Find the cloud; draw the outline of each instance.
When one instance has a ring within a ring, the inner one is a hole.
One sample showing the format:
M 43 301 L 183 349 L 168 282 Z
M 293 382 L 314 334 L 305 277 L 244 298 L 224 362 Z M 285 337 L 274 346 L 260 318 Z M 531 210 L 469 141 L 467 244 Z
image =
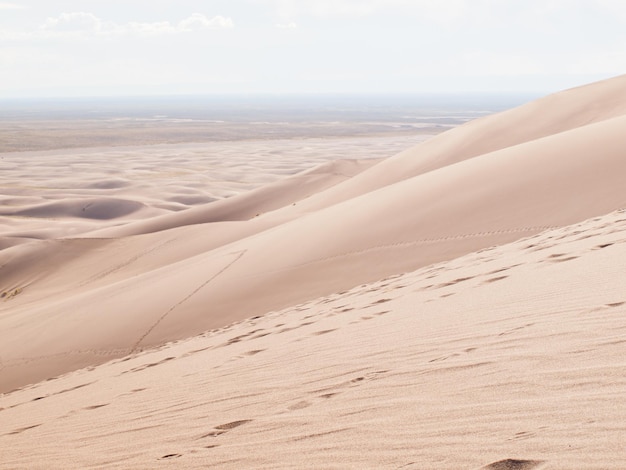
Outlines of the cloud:
M 198 13 L 194 13 L 189 17 L 179 22 L 178 27 L 178 31 L 191 31 L 207 29 L 229 29 L 234 27 L 234 24 L 231 18 L 227 18 L 219 15 L 209 19 L 205 15 Z
M 102 21 L 91 13 L 79 12 L 73 12 L 71 13 L 63 13 L 55 18 L 48 18 L 42 26 L 41 29 L 46 31 L 75 32 L 96 32 L 102 29 Z
M 24 9 L 27 7 L 13 3 L 4 2 L 0 2 L 0 10 L 13 10 Z
M 139 22 L 117 23 L 105 21 L 90 13 L 82 12 L 63 13 L 56 17 L 47 18 L 38 31 L 15 33 L 5 33 L 0 36 L 15 40 L 88 37 L 117 36 L 150 36 L 170 34 L 182 34 L 197 31 L 227 29 L 234 28 L 233 19 L 219 15 L 211 18 L 199 13 L 195 13 L 177 23 L 173 24 L 169 21 L 149 22 Z

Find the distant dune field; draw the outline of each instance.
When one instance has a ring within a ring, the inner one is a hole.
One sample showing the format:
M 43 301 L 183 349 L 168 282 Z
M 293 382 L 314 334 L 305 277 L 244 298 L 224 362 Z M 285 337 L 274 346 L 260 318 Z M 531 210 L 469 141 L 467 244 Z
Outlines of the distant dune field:
M 626 262 L 626 75 L 559 93 L 455 127 L 400 151 L 398 137 L 355 137 L 347 147 L 331 140 L 257 142 L 208 144 L 27 154 L 44 165 L 40 174 L 18 165 L 26 153 L 4 154 L 1 248 L 0 252 L 0 447 L 8 468 L 35 468 L 39 465 L 124 468 L 197 467 L 237 468 L 614 469 L 626 467 L 623 396 L 626 392 L 626 292 L 623 273 Z M 193 166 L 199 155 L 210 152 L 214 157 L 203 160 L 211 171 Z M 278 152 L 269 166 L 258 152 Z

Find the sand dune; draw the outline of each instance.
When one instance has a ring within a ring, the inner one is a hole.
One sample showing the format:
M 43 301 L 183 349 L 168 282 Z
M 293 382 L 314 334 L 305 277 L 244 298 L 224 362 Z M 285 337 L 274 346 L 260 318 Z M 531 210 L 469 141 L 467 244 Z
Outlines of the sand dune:
M 337 160 L 323 164 L 294 175 L 227 199 L 223 199 L 213 204 L 202 205 L 180 213 L 168 214 L 147 220 L 108 229 L 97 230 L 84 235 L 87 237 L 118 237 L 142 234 L 166 230 L 183 226 L 225 221 L 246 221 L 257 216 L 291 205 L 334 186 L 353 177 L 357 174 L 378 163 L 377 159 L 365 160 Z
M 10 333 L 0 346 L 3 363 L 3 390 L 140 350 L 371 281 L 496 245 L 622 208 L 626 202 L 626 190 L 622 180 L 626 165 L 622 152 L 626 122 L 626 76 L 567 91 L 497 115 L 473 121 L 382 162 L 337 161 L 238 196 L 170 214 L 93 232 L 90 239 L 65 238 L 4 249 L 1 253 L 3 292 L 20 292 L 3 305 L 0 329 Z M 48 203 L 29 210 L 41 213 L 80 215 L 85 207 L 69 202 Z M 135 205 L 102 202 L 93 217 L 107 218 L 134 209 Z
M 0 215 L 12 215 L 28 217 L 51 218 L 74 217 L 91 219 L 106 220 L 120 218 L 138 211 L 146 206 L 136 201 L 127 200 L 116 198 L 100 198 L 98 199 L 80 199 L 76 200 L 66 199 L 62 201 L 53 202 L 30 206 L 26 209 L 6 211 L 7 210 L 0 211 Z
M 617 212 L 368 284 L 214 330 L 200 336 L 73 373 L 0 396 L 0 447 L 6 468 L 288 468 L 531 469 L 622 469 L 626 464 L 623 448 L 625 408 L 619 405 L 625 391 L 626 303 L 622 274 L 626 255 L 626 213 Z
M 240 161 L 230 170 L 211 162 L 222 180 L 243 180 L 221 187 L 232 196 L 198 190 L 208 181 L 189 154 L 203 152 L 193 145 L 168 162 L 169 145 L 147 151 L 109 150 L 128 158 L 133 172 L 122 176 L 106 165 L 99 180 L 84 151 L 74 151 L 47 162 L 50 177 L 35 177 L 36 188 L 14 183 L 2 198 L 0 244 L 0 393 L 19 389 L 0 397 L 0 447 L 12 450 L 2 461 L 11 467 L 37 468 L 36 462 L 66 466 L 65 453 L 80 438 L 80 450 L 71 452 L 70 467 L 220 466 L 226 468 L 360 467 L 406 468 L 625 468 L 626 458 L 621 450 L 623 413 L 614 403 L 623 394 L 624 306 L 622 275 L 626 247 L 625 184 L 626 80 L 625 76 L 555 94 L 509 111 L 470 122 L 386 159 L 317 158 L 313 169 L 277 165 L 246 180 L 260 167 Z M 157 197 L 161 175 L 179 172 L 181 180 Z M 87 172 L 73 182 L 62 170 L 70 164 Z M 9 174 L 26 176 L 26 170 L 15 164 Z M 94 153 L 104 165 L 112 153 Z
M 420 134 L 413 136 L 386 136 L 288 140 L 284 139 L 122 147 L 73 149 L 4 153 L 0 154 L 0 228 L 0 246 L 4 247 L 35 240 L 74 237 L 113 226 L 128 225 L 134 221 L 152 219 L 159 215 L 170 214 L 229 198 L 337 160 L 374 159 L 386 158 L 405 148 L 428 138 L 430 134 Z M 81 209 L 93 200 L 123 199 L 147 207 L 126 215 L 103 220 L 85 218 L 82 210 L 49 210 L 65 206 L 71 200 Z M 136 228 L 128 227 L 125 233 L 141 233 Z M 174 218 L 169 228 L 176 227 L 181 222 Z M 273 197 L 285 197 L 275 191 Z

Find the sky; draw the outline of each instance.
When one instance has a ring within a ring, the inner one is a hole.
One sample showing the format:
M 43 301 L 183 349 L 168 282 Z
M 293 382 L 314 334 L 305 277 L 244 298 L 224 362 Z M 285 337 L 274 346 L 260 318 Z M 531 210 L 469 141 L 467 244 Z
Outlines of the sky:
M 383 93 L 550 92 L 626 73 L 626 0 L 0 0 L 0 98 L 256 93 Z

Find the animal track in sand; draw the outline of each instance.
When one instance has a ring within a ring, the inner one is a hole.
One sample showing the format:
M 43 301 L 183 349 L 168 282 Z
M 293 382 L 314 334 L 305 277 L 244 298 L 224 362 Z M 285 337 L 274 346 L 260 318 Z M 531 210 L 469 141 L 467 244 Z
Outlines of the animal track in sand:
M 79 288 L 115 273 L 132 264 L 144 257 L 151 254 L 167 245 L 176 241 L 176 237 L 159 243 L 142 251 L 120 263 L 114 265 L 100 272 L 96 273 L 79 284 Z
M 190 292 L 184 297 L 174 304 L 167 310 L 140 336 L 131 349 L 131 353 L 137 351 L 142 342 L 159 324 L 177 308 L 186 302 L 206 286 L 226 271 L 246 254 L 248 250 L 245 249 L 241 251 L 229 254 L 229 255 L 234 255 L 234 258 L 221 269 L 203 282 Z

